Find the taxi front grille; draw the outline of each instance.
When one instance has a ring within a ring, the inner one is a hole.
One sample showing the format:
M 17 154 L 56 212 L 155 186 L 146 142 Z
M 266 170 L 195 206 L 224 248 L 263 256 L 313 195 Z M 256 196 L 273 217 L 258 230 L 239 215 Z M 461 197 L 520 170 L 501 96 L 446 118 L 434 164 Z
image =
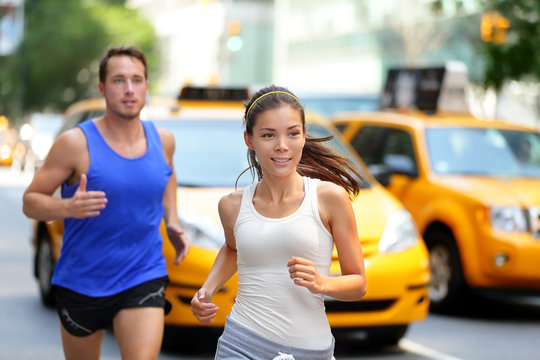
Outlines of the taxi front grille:
M 383 311 L 391 307 L 396 301 L 394 298 L 389 300 L 359 301 L 346 302 L 334 300 L 332 301 L 325 301 L 325 307 L 327 313 L 336 312 L 364 312 L 379 311 Z

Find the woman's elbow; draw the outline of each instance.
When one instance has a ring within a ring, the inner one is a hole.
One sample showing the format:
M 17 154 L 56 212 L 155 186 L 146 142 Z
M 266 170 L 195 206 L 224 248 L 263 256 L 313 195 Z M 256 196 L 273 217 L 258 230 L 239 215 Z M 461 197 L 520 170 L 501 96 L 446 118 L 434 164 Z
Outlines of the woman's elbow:
M 362 276 L 361 281 L 357 288 L 355 292 L 353 301 L 357 301 L 363 298 L 365 295 L 367 291 L 367 286 L 364 276 L 363 278 Z
M 367 291 L 367 286 L 366 282 L 364 282 L 359 292 L 359 299 L 363 298 L 366 295 Z

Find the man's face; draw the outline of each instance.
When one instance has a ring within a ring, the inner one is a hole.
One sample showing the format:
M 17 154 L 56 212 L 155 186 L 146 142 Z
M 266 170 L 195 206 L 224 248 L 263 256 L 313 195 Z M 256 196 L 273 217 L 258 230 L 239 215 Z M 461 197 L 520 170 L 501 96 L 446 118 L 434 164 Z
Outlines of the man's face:
M 137 59 L 127 56 L 114 56 L 108 60 L 106 78 L 104 83 L 99 83 L 99 91 L 105 98 L 107 106 L 107 111 L 119 117 L 127 119 L 133 119 L 138 117 L 145 103 L 148 86 L 145 76 L 144 64 Z

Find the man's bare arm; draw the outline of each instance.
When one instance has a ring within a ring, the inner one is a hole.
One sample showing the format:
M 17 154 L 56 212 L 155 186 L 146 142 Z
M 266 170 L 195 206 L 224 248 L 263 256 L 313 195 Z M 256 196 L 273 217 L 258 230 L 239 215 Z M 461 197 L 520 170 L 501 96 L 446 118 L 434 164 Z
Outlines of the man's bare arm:
M 86 139 L 81 130 L 77 128 L 68 131 L 59 136 L 51 148 L 43 166 L 38 170 L 23 196 L 23 211 L 26 216 L 40 220 L 54 220 L 69 217 L 80 218 L 99 215 L 99 211 L 103 209 L 107 201 L 105 195 L 102 191 L 86 191 L 86 176 L 84 175 L 88 168 L 88 153 Z M 74 196 L 68 200 L 53 196 L 54 191 L 67 181 L 73 184 L 81 183 Z
M 163 200 L 164 218 L 166 224 L 167 232 L 170 241 L 176 251 L 175 264 L 179 264 L 187 254 L 189 249 L 189 240 L 181 228 L 177 216 L 177 181 L 173 161 L 173 157 L 175 150 L 175 140 L 173 134 L 168 130 L 162 129 L 158 129 L 162 143 L 165 159 L 173 171 L 165 189 Z

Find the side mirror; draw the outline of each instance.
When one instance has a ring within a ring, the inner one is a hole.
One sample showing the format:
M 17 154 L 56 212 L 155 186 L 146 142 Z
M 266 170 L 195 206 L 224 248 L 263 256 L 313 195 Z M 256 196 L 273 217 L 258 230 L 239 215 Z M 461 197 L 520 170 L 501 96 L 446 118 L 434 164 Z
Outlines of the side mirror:
M 391 174 L 390 170 L 387 165 L 381 164 L 374 164 L 369 166 L 368 167 L 369 171 L 380 184 L 386 187 L 390 184 L 390 180 Z
M 406 155 L 386 155 L 384 158 L 384 163 L 389 169 L 390 173 L 402 174 L 414 178 L 418 177 L 418 171 L 414 163 L 411 158 Z

